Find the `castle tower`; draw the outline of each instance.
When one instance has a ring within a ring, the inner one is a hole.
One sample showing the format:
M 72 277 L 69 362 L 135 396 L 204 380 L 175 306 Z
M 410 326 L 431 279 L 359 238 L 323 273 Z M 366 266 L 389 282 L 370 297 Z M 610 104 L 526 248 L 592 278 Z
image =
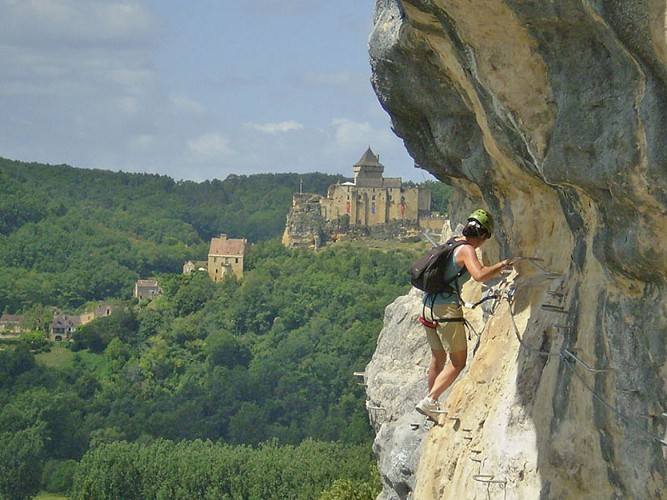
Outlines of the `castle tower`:
M 354 184 L 358 187 L 374 187 L 379 188 L 383 186 L 383 175 L 384 167 L 379 161 L 379 156 L 374 154 L 369 146 L 366 151 L 354 166 Z

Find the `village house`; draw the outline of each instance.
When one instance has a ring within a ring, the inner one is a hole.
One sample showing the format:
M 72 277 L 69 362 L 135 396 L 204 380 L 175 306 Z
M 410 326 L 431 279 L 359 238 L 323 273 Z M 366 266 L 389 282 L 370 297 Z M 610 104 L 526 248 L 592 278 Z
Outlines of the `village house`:
M 86 324 L 95 319 L 111 315 L 114 311 L 116 307 L 106 304 L 99 303 L 95 310 L 80 315 L 81 324 Z
M 237 279 L 241 279 L 243 275 L 245 253 L 246 253 L 247 239 L 233 239 L 227 238 L 227 235 L 223 234 L 218 238 L 212 238 L 209 250 L 207 267 L 210 278 L 215 282 L 219 282 L 227 275 L 231 274 L 235 275 Z
M 190 275 L 197 271 L 202 271 L 207 272 L 208 261 L 192 261 L 190 260 L 185 263 L 183 267 L 183 274 Z
M 53 341 L 63 341 L 68 340 L 78 327 L 86 324 L 96 319 L 109 316 L 116 311 L 115 307 L 105 303 L 101 303 L 92 311 L 77 315 L 61 314 L 55 315 L 49 329 L 49 338 Z
M 77 328 L 81 323 L 81 316 L 77 315 L 69 315 L 64 314 L 60 315 L 55 315 L 50 327 L 50 340 L 55 341 L 64 341 L 70 338 Z
M 0 333 L 7 334 L 15 333 L 19 333 L 23 330 L 20 325 L 23 318 L 22 316 L 18 315 L 3 314 L 0 318 Z
M 160 295 L 161 293 L 158 282 L 155 280 L 137 280 L 134 287 L 133 296 L 134 297 L 140 300 L 150 300 Z

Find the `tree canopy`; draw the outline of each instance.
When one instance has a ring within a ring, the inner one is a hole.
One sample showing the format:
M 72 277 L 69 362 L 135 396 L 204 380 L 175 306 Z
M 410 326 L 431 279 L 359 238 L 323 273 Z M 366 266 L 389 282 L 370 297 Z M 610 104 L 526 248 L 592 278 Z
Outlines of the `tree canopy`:
M 279 240 L 293 193 L 299 189 L 322 194 L 338 177 L 321 174 L 273 174 L 229 177 L 223 181 L 176 182 L 165 176 L 74 169 L 70 167 L 0 161 L 0 312 L 23 313 L 23 324 L 40 333 L 0 344 L 0 498 L 29 498 L 40 486 L 57 491 L 72 488 L 73 498 L 104 498 L 122 482 L 126 498 L 153 498 L 167 495 L 222 498 L 345 498 L 348 491 L 366 492 L 354 498 L 373 498 L 378 494 L 370 451 L 372 436 L 365 408 L 365 393 L 352 373 L 363 370 L 373 354 L 386 305 L 409 290 L 406 269 L 424 247 L 391 243 L 381 250 L 359 243 L 339 243 L 316 252 L 284 249 Z M 205 260 L 210 238 L 221 233 L 250 240 L 243 280 L 231 277 L 214 284 L 206 273 L 180 274 L 185 260 Z M 54 311 L 80 308 L 110 298 L 117 304 L 115 313 L 79 327 L 70 344 L 49 346 L 43 337 Z M 129 299 L 134 280 L 147 275 L 158 279 L 164 295 L 148 303 Z M 175 481 L 158 481 L 162 470 L 180 471 Z M 444 192 L 435 196 L 442 204 L 448 195 Z

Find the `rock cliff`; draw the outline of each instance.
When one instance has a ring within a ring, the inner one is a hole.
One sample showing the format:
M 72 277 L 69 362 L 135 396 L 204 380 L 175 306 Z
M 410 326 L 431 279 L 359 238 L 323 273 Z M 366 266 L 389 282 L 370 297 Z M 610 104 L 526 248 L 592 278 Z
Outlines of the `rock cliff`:
M 665 454 L 666 411 L 667 235 L 667 80 L 666 5 L 664 0 L 377 0 L 370 50 L 373 88 L 417 165 L 457 188 L 452 203 L 452 220 L 461 222 L 470 210 L 481 205 L 496 214 L 496 236 L 484 247 L 484 260 L 517 257 L 514 272 L 493 288 L 501 295 L 484 314 L 476 309 L 468 313 L 481 336 L 474 357 L 471 348 L 466 372 L 441 400 L 448 413 L 430 430 L 411 408 L 424 394 L 428 352 L 418 323 L 419 297 L 415 291 L 388 307 L 376 353 L 365 371 L 370 419 L 378 432 L 375 447 L 385 483 L 383 498 L 660 498 L 667 496 Z M 471 301 L 483 292 L 477 284 L 464 291 Z

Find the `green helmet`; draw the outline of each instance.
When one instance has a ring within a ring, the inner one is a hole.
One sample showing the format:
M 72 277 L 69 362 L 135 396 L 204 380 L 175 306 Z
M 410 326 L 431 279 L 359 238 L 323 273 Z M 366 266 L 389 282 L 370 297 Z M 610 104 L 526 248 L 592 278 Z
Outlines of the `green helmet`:
M 493 234 L 494 227 L 494 223 L 493 218 L 490 213 L 482 209 L 476 209 L 468 218 L 468 220 L 474 220 L 478 222 L 487 232 L 488 230 L 489 235 Z

